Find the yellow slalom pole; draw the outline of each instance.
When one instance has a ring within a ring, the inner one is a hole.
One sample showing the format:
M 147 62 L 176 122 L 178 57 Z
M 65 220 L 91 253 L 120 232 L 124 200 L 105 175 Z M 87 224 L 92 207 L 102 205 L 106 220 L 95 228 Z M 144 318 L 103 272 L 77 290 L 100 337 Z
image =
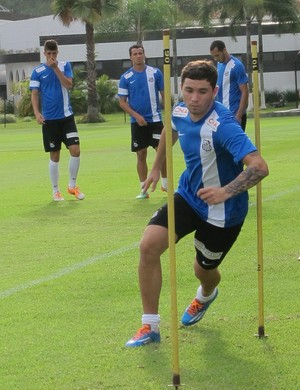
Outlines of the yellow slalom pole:
M 264 320 L 264 299 L 263 276 L 263 245 L 262 222 L 262 187 L 260 181 L 256 186 L 256 195 L 257 217 L 257 245 L 258 267 L 258 316 L 259 321 L 258 326 L 258 337 L 265 337 Z M 253 96 L 255 131 L 255 143 L 257 148 L 259 152 L 261 152 L 260 135 L 260 127 L 259 104 L 259 92 L 258 75 L 259 67 L 257 53 L 257 42 L 252 40 L 251 45 L 252 62 L 253 82 Z
M 177 301 L 176 270 L 175 241 L 174 203 L 173 160 L 172 148 L 173 144 L 172 139 L 171 114 L 171 91 L 170 68 L 170 30 L 163 30 L 163 37 L 164 59 L 164 102 L 165 118 L 166 140 L 166 157 L 167 167 L 168 189 L 168 230 L 169 250 L 170 272 L 171 305 L 171 322 L 172 330 L 171 334 L 173 359 L 173 385 L 177 390 L 180 385 L 178 339 L 178 324 Z

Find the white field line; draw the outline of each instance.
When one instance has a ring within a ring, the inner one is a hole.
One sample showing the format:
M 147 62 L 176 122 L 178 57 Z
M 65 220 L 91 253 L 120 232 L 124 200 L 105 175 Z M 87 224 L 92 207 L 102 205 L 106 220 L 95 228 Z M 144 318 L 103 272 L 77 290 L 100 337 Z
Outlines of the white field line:
M 41 278 L 34 280 L 28 282 L 11 288 L 0 292 L 0 300 L 11 296 L 17 293 L 30 288 L 62 277 L 87 266 L 106 259 L 123 254 L 124 253 L 132 250 L 137 247 L 138 247 L 139 243 L 133 243 L 135 244 L 115 250 L 111 252 L 105 253 L 91 258 L 62 269 L 57 272 Z
M 290 187 L 289 189 L 279 192 L 275 194 L 270 195 L 267 197 L 262 197 L 262 202 L 266 202 L 270 201 L 275 200 L 286 195 L 296 192 L 300 190 L 300 185 L 295 185 L 297 186 Z M 249 202 L 249 207 L 252 207 L 256 205 L 256 202 Z
M 131 250 L 138 247 L 139 243 L 134 243 L 132 245 L 118 249 L 114 251 L 102 254 L 98 256 L 93 257 L 82 262 L 74 264 L 69 267 L 64 268 L 53 274 L 34 280 L 28 282 L 6 290 L 0 292 L 0 299 L 3 299 L 13 295 L 14 294 L 43 283 L 57 279 L 92 264 L 96 263 L 96 262 L 110 258 L 114 256 L 122 254 Z M 272 201 L 289 194 L 300 190 L 300 185 L 297 185 L 288 189 L 269 196 L 263 199 L 263 203 L 264 202 Z M 249 202 L 249 208 L 254 206 L 257 204 L 254 202 Z

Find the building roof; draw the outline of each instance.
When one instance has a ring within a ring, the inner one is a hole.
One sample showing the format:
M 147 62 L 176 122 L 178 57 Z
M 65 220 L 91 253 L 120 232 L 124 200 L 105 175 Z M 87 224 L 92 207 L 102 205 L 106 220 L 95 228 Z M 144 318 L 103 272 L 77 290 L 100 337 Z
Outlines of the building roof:
M 14 12 L 10 10 L 4 6 L 0 5 L 0 20 L 7 20 L 11 21 L 22 20 L 28 19 L 33 17 L 34 16 L 26 14 L 18 13 Z
M 10 10 L 5 7 L 1 5 L 0 6 L 0 12 L 10 12 Z

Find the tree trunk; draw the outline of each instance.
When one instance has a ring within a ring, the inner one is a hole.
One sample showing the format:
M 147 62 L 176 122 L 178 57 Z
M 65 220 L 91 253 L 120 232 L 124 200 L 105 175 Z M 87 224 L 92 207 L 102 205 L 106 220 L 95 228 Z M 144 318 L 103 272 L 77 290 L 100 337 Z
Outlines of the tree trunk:
M 141 26 L 141 16 L 139 12 L 137 22 L 137 44 L 138 44 L 142 45 L 142 41 L 143 41 L 142 37 Z
M 253 89 L 252 80 L 252 65 L 251 46 L 251 19 L 248 17 L 246 17 L 246 35 L 247 55 L 247 69 L 249 81 L 249 90 L 251 94 L 252 92 L 252 87 Z
M 178 101 L 178 66 L 177 61 L 178 57 L 177 52 L 177 48 L 176 29 L 176 25 L 175 28 L 172 29 L 172 38 L 173 58 L 173 62 L 172 62 L 174 86 L 174 103 L 177 103 Z
M 252 65 L 251 44 L 251 18 L 248 17 L 245 10 L 244 9 L 245 14 L 246 24 L 246 36 L 247 56 L 247 70 L 249 81 L 249 95 L 248 106 L 247 110 L 252 112 L 253 108 L 253 95 L 252 91 L 253 87 L 252 78 Z
M 104 120 L 100 113 L 100 105 L 98 101 L 96 86 L 96 79 L 97 75 L 96 72 L 95 49 L 94 32 L 94 28 L 93 24 L 87 22 L 85 23 L 86 33 L 86 44 L 87 56 L 86 54 L 87 62 L 87 85 L 88 93 L 87 106 L 88 104 L 87 113 L 85 118 L 85 122 L 90 123 L 103 122 Z
M 263 42 L 262 25 L 262 21 L 258 19 L 258 63 L 259 67 L 260 85 L 260 108 L 262 109 L 266 109 L 265 98 L 264 81 L 264 77 L 263 56 Z

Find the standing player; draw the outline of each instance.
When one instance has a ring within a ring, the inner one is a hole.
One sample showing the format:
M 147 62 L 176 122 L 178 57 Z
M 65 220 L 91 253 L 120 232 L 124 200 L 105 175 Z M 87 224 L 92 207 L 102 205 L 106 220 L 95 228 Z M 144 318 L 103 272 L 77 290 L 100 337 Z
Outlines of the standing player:
M 163 82 L 163 76 L 160 70 L 145 64 L 145 54 L 143 46 L 138 44 L 130 47 L 129 50 L 130 59 L 132 63 L 132 67 L 121 76 L 118 91 L 120 106 L 131 118 L 131 151 L 136 152 L 137 160 L 137 171 L 141 187 L 142 189 L 148 173 L 147 156 L 147 148 L 150 146 L 157 149 L 163 127 L 159 94 L 164 97 L 163 91 L 164 87 Z M 161 189 L 167 192 L 166 164 L 164 163 L 161 168 L 162 184 Z M 148 193 L 143 191 L 135 198 L 140 199 L 145 199 L 149 197 Z
M 70 63 L 57 60 L 58 52 L 58 46 L 56 40 L 47 40 L 44 45 L 44 54 L 47 60 L 35 68 L 32 73 L 30 81 L 31 100 L 35 116 L 38 123 L 42 125 L 43 140 L 45 152 L 49 152 L 50 156 L 49 169 L 52 186 L 53 198 L 56 202 L 64 200 L 59 188 L 59 165 L 61 145 L 63 142 L 69 150 L 70 155 L 69 168 L 69 178 L 68 193 L 80 200 L 84 199 L 84 195 L 76 185 L 76 181 L 80 163 L 80 144 L 79 137 L 69 99 L 69 91 L 72 87 L 72 78 L 73 76 Z M 41 99 L 42 112 L 40 112 L 40 97 Z
M 175 236 L 176 242 L 194 231 L 194 245 L 195 249 L 194 272 L 200 284 L 192 301 L 182 316 L 182 323 L 186 326 L 194 325 L 203 318 L 206 311 L 218 295 L 217 287 L 221 279 L 218 268 L 240 233 L 248 208 L 248 189 L 255 185 L 268 175 L 268 166 L 228 109 L 215 100 L 217 75 L 216 69 L 209 61 L 195 61 L 187 64 L 183 69 L 181 76 L 181 87 L 183 102 L 175 107 L 172 114 L 172 131 L 173 141 L 179 140 L 184 156 L 186 167 L 180 178 L 178 188 L 174 196 Z M 145 230 L 140 245 L 139 282 L 143 307 L 142 326 L 131 340 L 125 344 L 129 347 L 136 347 L 160 341 L 159 322 L 159 300 L 162 284 L 161 254 L 168 248 L 168 227 L 167 204 L 155 213 Z M 151 184 L 154 191 L 159 179 L 161 166 L 166 156 L 166 136 L 163 130 L 155 161 L 144 186 L 145 192 Z
M 218 87 L 217 100 L 225 105 L 230 110 L 241 125 L 241 126 L 245 131 L 247 118 L 246 111 L 248 104 L 249 93 L 248 84 L 248 80 L 243 63 L 241 61 L 229 54 L 223 41 L 217 40 L 210 45 L 210 52 L 215 61 L 217 61 L 218 79 L 217 83 Z

